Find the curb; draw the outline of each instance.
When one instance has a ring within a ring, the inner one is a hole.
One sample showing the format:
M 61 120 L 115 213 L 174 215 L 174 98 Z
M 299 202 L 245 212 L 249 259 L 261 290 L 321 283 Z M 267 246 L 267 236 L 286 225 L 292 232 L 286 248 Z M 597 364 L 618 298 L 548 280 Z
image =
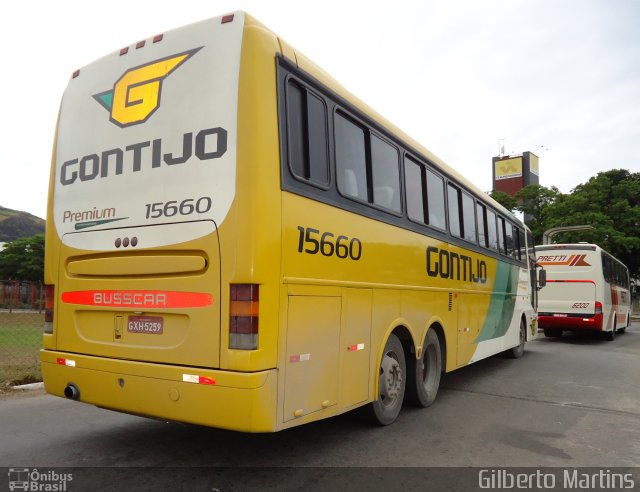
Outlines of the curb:
M 32 390 L 40 389 L 44 388 L 44 382 L 37 382 L 39 383 L 34 383 L 17 386 L 12 387 L 13 390 L 21 390 L 19 391 Z

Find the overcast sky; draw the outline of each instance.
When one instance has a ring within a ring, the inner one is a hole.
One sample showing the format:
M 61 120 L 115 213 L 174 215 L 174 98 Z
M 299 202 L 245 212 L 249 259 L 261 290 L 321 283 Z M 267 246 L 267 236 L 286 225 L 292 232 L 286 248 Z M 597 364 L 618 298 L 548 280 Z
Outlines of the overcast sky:
M 33 0 L 3 2 L 0 12 L 0 40 L 2 48 L 0 135 L 0 205 L 45 217 L 50 160 L 59 102 L 72 72 L 98 58 L 137 41 L 186 24 L 236 10 L 246 10 L 334 76 L 341 84 L 486 191 L 491 189 L 491 158 L 499 152 L 498 140 L 504 138 L 506 153 L 532 151 L 540 156 L 540 183 L 567 192 L 598 172 L 618 167 L 640 172 L 640 0 L 368 0 L 364 1 L 244 0 L 156 0 L 150 1 Z

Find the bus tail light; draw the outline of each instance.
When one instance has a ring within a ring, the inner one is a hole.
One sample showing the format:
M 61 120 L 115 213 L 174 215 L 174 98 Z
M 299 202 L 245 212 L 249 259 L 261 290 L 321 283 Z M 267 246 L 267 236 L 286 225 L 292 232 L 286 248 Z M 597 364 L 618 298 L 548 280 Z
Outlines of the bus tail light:
M 604 326 L 603 319 L 603 306 L 601 302 L 597 301 L 595 303 L 595 311 L 593 319 L 593 323 L 594 323 L 596 329 L 603 330 Z
M 55 285 L 44 285 L 45 289 L 45 306 L 44 329 L 44 333 L 52 334 L 53 332 L 54 309 L 55 293 Z
M 234 349 L 252 350 L 258 348 L 259 314 L 259 286 L 256 284 L 232 284 L 230 294 L 229 346 L 229 348 Z

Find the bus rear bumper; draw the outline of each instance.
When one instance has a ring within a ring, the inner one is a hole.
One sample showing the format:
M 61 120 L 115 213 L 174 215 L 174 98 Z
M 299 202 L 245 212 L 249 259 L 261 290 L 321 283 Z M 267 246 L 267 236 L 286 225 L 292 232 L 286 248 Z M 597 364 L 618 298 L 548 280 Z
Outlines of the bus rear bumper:
M 247 432 L 272 432 L 276 430 L 277 384 L 277 369 L 250 373 L 245 373 L 121 360 L 48 350 L 41 350 L 40 355 L 44 385 L 47 392 L 60 397 L 65 397 L 113 410 L 143 416 Z
M 539 314 L 538 317 L 539 328 L 544 329 L 558 329 L 570 331 L 601 331 L 603 326 L 603 317 L 601 313 L 593 315 L 581 315 L 551 314 Z

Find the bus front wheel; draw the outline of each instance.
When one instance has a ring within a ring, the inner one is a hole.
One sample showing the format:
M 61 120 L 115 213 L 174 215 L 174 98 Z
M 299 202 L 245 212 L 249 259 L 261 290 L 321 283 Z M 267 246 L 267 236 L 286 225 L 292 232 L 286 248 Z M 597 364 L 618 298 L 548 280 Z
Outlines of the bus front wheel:
M 511 349 L 506 351 L 506 355 L 511 358 L 517 359 L 523 356 L 525 348 L 526 336 L 526 325 L 524 317 L 520 322 L 519 344 Z
M 439 386 L 442 368 L 442 356 L 440 343 L 437 333 L 432 329 L 428 329 L 423 346 L 422 357 L 409 366 L 407 373 L 407 395 L 410 402 L 415 405 L 423 407 L 428 407 L 435 401 Z
M 377 399 L 365 407 L 365 414 L 368 419 L 373 422 L 380 425 L 388 425 L 394 422 L 398 416 L 402 407 L 406 385 L 406 368 L 405 357 L 403 347 L 397 336 L 392 334 L 386 342 L 379 368 L 378 395 Z

